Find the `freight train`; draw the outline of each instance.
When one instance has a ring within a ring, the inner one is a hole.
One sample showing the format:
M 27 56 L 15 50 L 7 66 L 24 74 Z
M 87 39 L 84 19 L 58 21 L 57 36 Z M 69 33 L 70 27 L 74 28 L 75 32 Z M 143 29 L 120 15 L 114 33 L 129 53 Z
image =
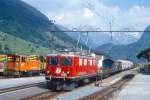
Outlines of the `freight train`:
M 102 67 L 101 68 L 103 75 L 104 78 L 116 73 L 117 73 L 130 69 L 134 67 L 134 63 L 130 61 L 126 60 L 116 60 L 108 58 L 107 58 L 103 60 L 102 63 Z
M 107 77 L 113 74 L 133 67 L 133 63 L 129 61 L 118 60 L 106 59 L 101 55 L 91 54 L 85 55 L 81 53 L 77 52 L 75 52 L 61 53 L 63 52 L 56 54 L 51 54 L 46 56 L 46 63 L 45 78 L 47 82 L 47 86 L 49 89 L 56 90 L 72 90 L 81 84 L 87 83 L 89 82 L 100 78 L 100 75 L 103 75 L 103 79 L 105 77 Z

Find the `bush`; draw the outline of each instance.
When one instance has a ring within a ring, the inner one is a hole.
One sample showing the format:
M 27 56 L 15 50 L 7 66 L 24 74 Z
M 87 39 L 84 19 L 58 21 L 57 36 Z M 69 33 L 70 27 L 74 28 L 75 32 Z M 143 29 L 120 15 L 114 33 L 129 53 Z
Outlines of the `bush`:
M 9 50 L 10 50 L 8 45 L 7 44 L 4 46 L 4 50 L 8 51 Z
M 0 51 L 3 47 L 2 44 L 0 44 Z

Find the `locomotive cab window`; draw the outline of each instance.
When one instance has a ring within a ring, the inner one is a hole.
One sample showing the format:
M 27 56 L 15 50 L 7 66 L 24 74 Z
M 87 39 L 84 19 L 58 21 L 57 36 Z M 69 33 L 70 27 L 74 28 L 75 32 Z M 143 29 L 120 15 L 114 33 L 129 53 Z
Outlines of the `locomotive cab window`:
M 20 60 L 20 57 L 16 56 L 15 58 L 14 56 L 14 61 L 17 62 L 21 61 Z
M 94 67 L 97 63 L 98 65 L 98 61 L 94 60 L 93 61 L 93 62 Z
M 67 57 L 69 58 L 66 57 L 64 58 L 60 58 L 60 65 L 63 66 L 71 66 L 72 65 L 72 61 L 71 58 Z
M 52 66 L 57 65 L 58 60 L 56 59 L 58 58 L 48 58 L 48 64 L 50 65 L 54 65 Z
M 10 56 L 7 58 L 8 62 L 19 62 L 20 60 L 21 59 L 17 56 Z
M 26 58 L 24 57 L 22 57 L 21 60 L 22 62 L 26 62 Z
M 82 66 L 82 59 L 79 59 L 79 66 Z
M 8 56 L 10 57 L 7 57 L 8 62 L 14 62 L 14 58 L 12 56 Z
M 90 66 L 94 65 L 92 63 L 92 59 L 90 59 L 89 62 Z
M 84 66 L 88 65 L 87 64 L 87 59 L 84 59 Z

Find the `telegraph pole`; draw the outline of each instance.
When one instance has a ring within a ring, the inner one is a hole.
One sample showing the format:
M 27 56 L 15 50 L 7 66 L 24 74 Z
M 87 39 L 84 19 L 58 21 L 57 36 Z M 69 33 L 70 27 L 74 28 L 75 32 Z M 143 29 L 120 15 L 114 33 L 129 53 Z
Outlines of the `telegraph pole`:
M 55 53 L 55 47 L 56 41 L 57 41 L 55 36 L 53 34 L 51 38 L 51 43 L 52 53 Z
M 109 24 L 110 34 L 111 35 L 110 38 L 111 39 L 110 42 L 114 41 L 113 40 L 113 36 L 112 29 L 112 24 L 110 20 Z M 110 47 L 108 51 L 108 55 L 110 56 L 110 54 L 112 47 Z
M 81 37 L 81 33 L 79 33 L 77 43 L 76 47 L 78 47 L 80 42 Z
M 50 38 L 50 42 L 49 46 L 52 51 L 52 53 L 55 53 L 55 45 L 57 41 L 56 36 L 55 38 L 54 32 L 53 34 L 51 30 L 55 30 L 55 25 L 54 27 L 55 21 L 56 20 L 51 20 L 51 26 L 50 27 L 51 31 L 50 29 L 51 35 L 50 36 L 51 40 Z
M 89 34 L 87 30 L 86 39 L 86 46 L 88 46 L 89 36 Z
M 113 34 L 111 30 L 112 30 L 112 25 L 111 20 L 109 23 L 110 29 L 111 41 L 113 40 Z

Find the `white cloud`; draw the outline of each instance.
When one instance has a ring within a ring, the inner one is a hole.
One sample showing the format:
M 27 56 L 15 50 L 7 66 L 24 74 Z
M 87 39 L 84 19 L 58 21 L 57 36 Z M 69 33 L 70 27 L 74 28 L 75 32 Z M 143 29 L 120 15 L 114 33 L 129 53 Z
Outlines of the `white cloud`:
M 109 28 L 109 22 L 113 23 L 112 24 L 112 29 L 117 29 L 130 28 L 134 28 L 138 30 L 143 30 L 148 24 L 149 26 L 150 18 L 150 8 L 146 8 L 142 6 L 134 6 L 125 11 L 121 9 L 117 6 L 111 7 L 105 5 L 98 0 L 54 0 L 24 0 L 24 1 L 29 3 L 37 8 L 47 15 L 49 18 L 50 19 L 55 20 L 56 23 L 59 24 L 71 27 L 75 27 L 83 25 L 89 25 L 95 27 L 100 27 L 105 30 L 108 30 Z
M 56 19 L 59 21 L 60 21 L 64 20 L 65 16 L 66 15 L 62 14 L 59 16 L 58 15 Z
M 89 18 L 87 17 L 92 17 L 93 16 L 93 12 L 87 8 L 84 8 L 84 11 L 83 16 Z
M 150 8 L 145 8 L 147 7 L 137 5 L 130 8 L 126 10 L 123 10 L 117 6 L 107 6 L 103 4 L 100 0 L 24 0 L 24 1 L 29 3 L 33 6 L 37 8 L 41 11 L 46 15 L 48 16 L 50 20 L 55 20 L 56 23 L 59 24 L 63 25 L 71 29 L 75 27 L 84 26 L 86 25 L 91 26 L 95 28 L 99 28 L 102 30 L 109 30 L 110 28 L 109 22 L 110 23 L 111 21 L 112 30 L 144 30 L 150 23 Z M 139 39 L 138 33 L 133 33 L 132 35 L 137 38 L 138 37 Z M 96 34 L 95 37 L 102 36 L 95 33 Z
M 74 27 L 82 25 L 89 25 L 95 27 L 100 27 L 105 30 L 105 29 L 108 30 L 109 28 L 109 22 L 113 23 L 112 24 L 112 28 L 114 29 L 133 28 L 140 30 L 144 29 L 148 24 L 149 26 L 150 18 L 150 8 L 146 8 L 142 6 L 134 6 L 125 11 L 121 9 L 117 6 L 111 7 L 105 5 L 98 0 L 24 0 L 24 1 L 29 3 L 34 6 L 40 10 L 52 20 L 55 20 L 56 23 L 59 24 L 67 26 Z

